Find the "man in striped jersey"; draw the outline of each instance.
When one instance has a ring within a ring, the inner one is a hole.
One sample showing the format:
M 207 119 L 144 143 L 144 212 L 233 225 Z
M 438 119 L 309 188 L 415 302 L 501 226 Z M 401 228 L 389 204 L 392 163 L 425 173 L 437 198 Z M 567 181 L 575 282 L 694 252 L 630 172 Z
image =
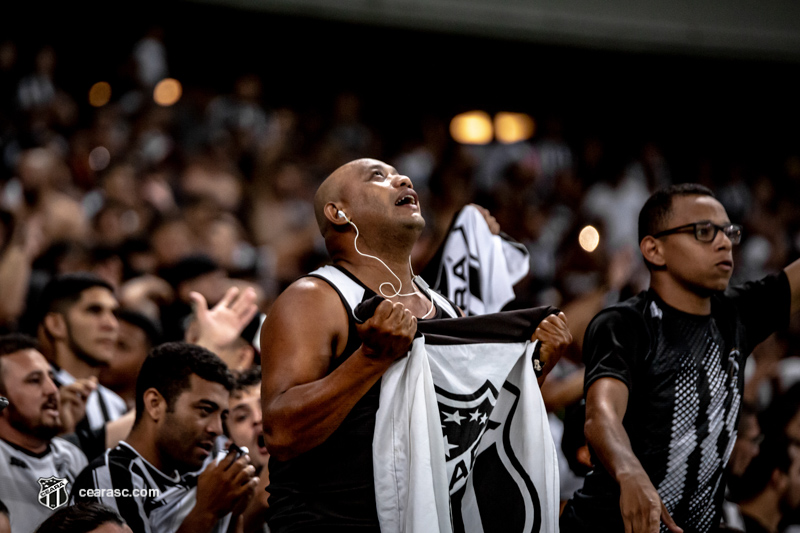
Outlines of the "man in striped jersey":
M 246 454 L 240 455 L 235 450 L 218 458 L 213 442 L 222 432 L 222 419 L 228 408 L 232 378 L 224 363 L 214 354 L 202 347 L 185 343 L 168 343 L 155 348 L 144 362 L 136 386 L 136 421 L 128 439 L 95 460 L 79 475 L 72 492 L 72 501 L 99 501 L 117 510 L 135 533 L 185 533 L 226 532 L 232 517 L 237 520 L 251 498 L 259 481 Z
M 60 411 L 61 395 L 54 381 L 51 367 L 39 350 L 34 338 L 18 334 L 0 336 L 0 396 L 8 397 L 9 405 L 0 415 L 0 500 L 6 504 L 12 532 L 27 533 L 33 530 L 55 510 L 66 504 L 71 484 L 87 462 L 82 452 L 75 446 L 55 436 L 61 431 L 62 419 Z
M 44 289 L 39 303 L 41 315 L 39 330 L 39 338 L 44 354 L 56 369 L 55 379 L 59 386 L 91 381 L 94 388 L 88 396 L 86 403 L 86 419 L 79 421 L 79 429 L 95 430 L 120 417 L 129 409 L 121 397 L 106 387 L 96 384 L 101 369 L 107 366 L 115 353 L 119 325 L 115 313 L 119 306 L 112 287 L 102 279 L 87 272 L 61 274 L 49 282 Z

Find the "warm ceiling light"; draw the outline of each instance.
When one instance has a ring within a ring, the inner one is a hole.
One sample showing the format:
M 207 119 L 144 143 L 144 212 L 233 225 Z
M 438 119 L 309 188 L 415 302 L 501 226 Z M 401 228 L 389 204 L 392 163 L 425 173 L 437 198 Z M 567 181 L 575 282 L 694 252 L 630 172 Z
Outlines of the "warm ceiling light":
M 94 107 L 101 107 L 105 105 L 110 101 L 111 95 L 111 87 L 109 83 L 104 81 L 100 81 L 91 86 L 89 93 L 89 103 Z
M 453 139 L 457 142 L 463 144 L 487 144 L 491 142 L 493 137 L 493 131 L 491 119 L 487 113 L 482 111 L 470 111 L 458 115 L 453 118 L 450 124 L 450 132 Z
M 495 136 L 499 142 L 508 144 L 518 142 L 529 139 L 533 136 L 535 129 L 535 124 L 533 118 L 527 114 L 521 113 L 501 112 L 496 115 L 494 120 Z
M 171 78 L 165 78 L 158 83 L 154 88 L 153 97 L 154 101 L 159 105 L 164 106 L 170 106 L 176 103 L 180 98 L 182 94 L 182 87 L 178 80 Z

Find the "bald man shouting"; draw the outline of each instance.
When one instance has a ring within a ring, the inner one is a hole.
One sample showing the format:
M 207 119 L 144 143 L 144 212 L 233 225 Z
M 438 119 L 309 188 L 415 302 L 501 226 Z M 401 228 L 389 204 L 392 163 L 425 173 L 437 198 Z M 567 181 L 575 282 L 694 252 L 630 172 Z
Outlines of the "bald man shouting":
M 414 282 L 409 256 L 425 224 L 411 180 L 379 160 L 360 159 L 340 167 L 323 182 L 315 196 L 315 215 L 333 263 L 293 283 L 277 299 L 262 328 L 262 396 L 265 439 L 270 455 L 270 512 L 268 520 L 272 532 L 380 531 L 374 492 L 372 444 L 382 376 L 393 362 L 407 354 L 420 320 L 462 316 L 460 310 L 443 297 Z M 534 336 L 542 342 L 543 359 L 554 361 L 571 338 L 563 314 L 550 316 L 541 323 Z M 364 302 L 377 294 L 384 298 L 370 319 L 360 324 L 354 319 L 352 302 Z

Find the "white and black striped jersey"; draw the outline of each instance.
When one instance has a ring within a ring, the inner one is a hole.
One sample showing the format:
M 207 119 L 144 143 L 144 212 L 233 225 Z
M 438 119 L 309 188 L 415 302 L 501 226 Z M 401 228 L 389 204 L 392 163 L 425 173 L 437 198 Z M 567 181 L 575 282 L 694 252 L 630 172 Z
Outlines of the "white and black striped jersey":
M 88 423 L 89 428 L 93 430 L 99 429 L 108 422 L 118 419 L 128 411 L 127 403 L 119 395 L 107 388 L 98 384 L 96 390 L 91 393 L 87 399 L 86 406 L 86 417 L 84 423 Z M 55 372 L 55 382 L 60 386 L 69 385 L 77 379 L 64 369 L 54 368 Z
M 30 533 L 55 510 L 67 503 L 70 489 L 76 477 L 87 464 L 87 460 L 79 448 L 61 438 L 53 438 L 44 453 L 36 454 L 0 439 L 0 498 L 8 507 L 12 533 Z
M 117 510 L 131 528 L 134 533 L 172 533 L 178 530 L 183 521 L 195 506 L 198 471 L 180 476 L 177 471 L 170 475 L 165 474 L 144 459 L 133 447 L 122 440 L 119 445 L 94 460 L 83 470 L 74 483 L 71 498 L 72 503 L 84 501 L 99 502 Z M 213 531 L 220 533 L 226 532 L 230 521 L 230 514 L 217 523 Z
M 645 470 L 674 521 L 686 531 L 704 533 L 715 530 L 719 523 L 725 486 L 724 471 L 735 441 L 744 382 L 745 357 L 774 331 L 789 325 L 790 291 L 786 274 L 780 274 L 731 288 L 711 298 L 711 315 L 701 316 L 688 314 L 669 306 L 652 289 L 603 311 L 587 327 L 583 351 L 586 365 L 585 384 L 586 390 L 599 378 L 612 377 L 627 384 L 629 395 L 623 425 L 630 439 L 632 449 Z M 561 528 L 563 532 L 580 531 L 624 531 L 619 506 L 619 486 L 595 457 L 595 467 L 564 512 Z

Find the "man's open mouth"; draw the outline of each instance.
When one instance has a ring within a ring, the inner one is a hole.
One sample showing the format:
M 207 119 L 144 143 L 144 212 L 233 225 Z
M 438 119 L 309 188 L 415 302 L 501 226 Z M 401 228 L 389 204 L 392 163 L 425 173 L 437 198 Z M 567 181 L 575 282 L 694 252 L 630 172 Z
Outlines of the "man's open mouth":
M 406 194 L 397 200 L 395 204 L 396 206 L 411 205 L 417 205 L 418 201 L 417 200 L 417 196 L 412 194 Z

